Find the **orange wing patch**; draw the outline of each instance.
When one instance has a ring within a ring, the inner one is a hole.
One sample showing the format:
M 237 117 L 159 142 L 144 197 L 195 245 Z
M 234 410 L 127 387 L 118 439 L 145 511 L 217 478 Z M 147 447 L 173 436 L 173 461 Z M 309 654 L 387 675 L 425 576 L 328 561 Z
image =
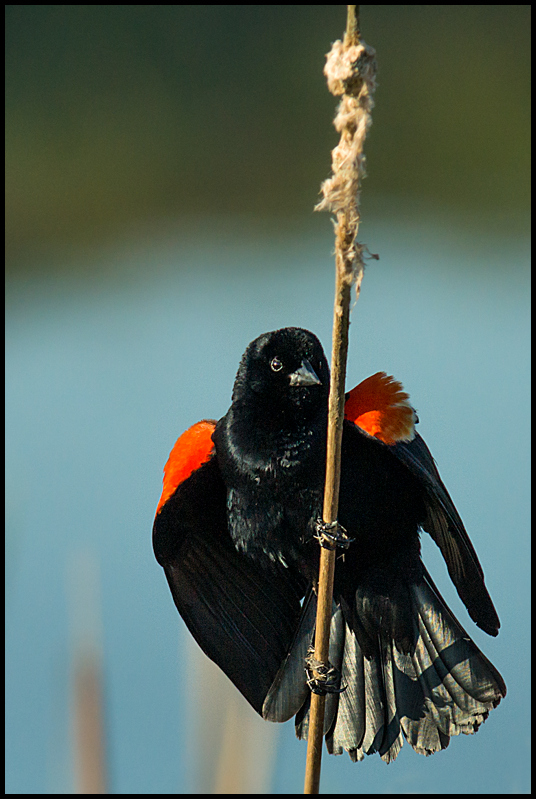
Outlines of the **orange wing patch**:
M 351 421 L 370 435 L 375 437 L 387 444 L 392 445 L 400 441 L 412 441 L 415 435 L 416 414 L 409 402 L 409 396 L 403 389 L 403 385 L 384 372 L 378 372 L 362 382 L 350 392 L 345 404 L 345 418 Z
M 163 489 L 156 513 L 158 514 L 162 507 L 175 491 L 177 487 L 204 463 L 209 460 L 214 450 L 214 445 L 211 437 L 216 425 L 215 420 L 203 420 L 193 425 L 179 437 L 172 450 L 164 468 Z

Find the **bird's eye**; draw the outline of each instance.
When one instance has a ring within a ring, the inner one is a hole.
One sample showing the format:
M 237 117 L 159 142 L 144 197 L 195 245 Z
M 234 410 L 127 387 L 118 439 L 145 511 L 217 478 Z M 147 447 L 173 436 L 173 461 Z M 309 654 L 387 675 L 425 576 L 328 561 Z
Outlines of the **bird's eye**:
M 283 366 L 283 364 L 280 360 L 279 358 L 275 357 L 271 360 L 270 364 L 271 368 L 274 372 L 278 372 L 282 370 Z

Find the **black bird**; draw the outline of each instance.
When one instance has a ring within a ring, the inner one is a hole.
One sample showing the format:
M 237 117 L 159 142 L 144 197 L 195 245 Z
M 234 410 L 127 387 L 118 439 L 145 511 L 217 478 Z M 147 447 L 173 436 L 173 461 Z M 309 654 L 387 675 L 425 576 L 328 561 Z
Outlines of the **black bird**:
M 300 328 L 286 328 L 260 336 L 248 346 L 238 369 L 230 409 L 218 423 L 208 419 L 193 426 L 179 438 L 166 465 L 163 491 L 152 530 L 155 555 L 165 571 L 176 606 L 203 651 L 218 664 L 259 714 L 272 721 L 285 721 L 295 715 L 298 737 L 307 737 L 310 692 L 304 664 L 314 638 L 319 547 L 316 537 L 322 506 L 325 465 L 329 368 L 321 344 L 313 334 Z M 416 751 L 427 755 L 447 747 L 451 735 L 474 733 L 507 691 L 502 677 L 469 637 L 445 603 L 421 560 L 419 530 L 428 532 L 440 548 L 454 584 L 473 621 L 490 635 L 497 635 L 500 623 L 485 585 L 479 560 L 423 439 L 415 431 L 416 416 L 400 383 L 379 372 L 348 393 L 343 435 L 339 522 L 352 540 L 337 558 L 331 630 L 330 663 L 338 676 L 326 700 L 325 734 L 328 751 L 337 755 L 346 749 L 354 761 L 377 751 L 386 762 L 395 760 L 405 737 Z

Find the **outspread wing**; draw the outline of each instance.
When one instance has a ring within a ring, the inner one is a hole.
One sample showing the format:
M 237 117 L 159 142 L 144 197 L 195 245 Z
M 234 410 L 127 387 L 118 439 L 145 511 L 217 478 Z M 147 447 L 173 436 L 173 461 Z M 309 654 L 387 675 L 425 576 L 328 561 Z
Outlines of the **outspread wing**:
M 400 442 L 393 447 L 394 454 L 425 484 L 427 515 L 422 524 L 423 529 L 428 532 L 439 547 L 442 553 L 452 580 L 473 621 L 488 634 L 497 636 L 500 625 L 500 621 L 485 585 L 483 571 L 474 548 L 451 498 L 441 479 L 431 453 L 421 436 L 417 434 L 412 442 Z
M 301 611 L 300 602 L 305 587 L 297 576 L 282 567 L 264 570 L 236 549 L 228 533 L 226 515 L 226 492 L 210 438 L 215 422 L 199 422 L 179 439 L 166 466 L 163 497 L 159 505 L 153 528 L 153 545 L 157 560 L 163 566 L 177 608 L 200 647 L 227 675 L 255 709 L 261 714 L 263 702 L 293 638 Z
M 432 537 L 441 550 L 452 580 L 471 617 L 479 627 L 491 635 L 497 635 L 500 624 L 498 617 L 484 582 L 484 575 L 477 556 L 460 517 L 441 479 L 433 458 L 424 441 L 414 428 L 417 418 L 400 383 L 383 373 L 378 373 L 360 384 L 347 395 L 345 417 L 378 441 L 388 445 L 389 449 L 423 485 L 426 510 L 426 516 L 421 525 Z

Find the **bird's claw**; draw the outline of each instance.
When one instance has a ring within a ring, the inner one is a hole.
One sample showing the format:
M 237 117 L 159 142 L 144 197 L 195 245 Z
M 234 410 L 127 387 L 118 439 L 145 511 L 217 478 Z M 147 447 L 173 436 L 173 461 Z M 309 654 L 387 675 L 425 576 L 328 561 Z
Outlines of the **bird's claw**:
M 340 686 L 341 673 L 329 663 L 324 663 L 316 659 L 314 655 L 314 648 L 310 647 L 305 660 L 305 669 L 308 686 L 312 693 L 323 695 L 330 693 L 336 694 L 341 693 L 346 690 L 346 686 Z
M 333 522 L 326 522 L 322 519 L 318 519 L 315 524 L 315 529 L 314 538 L 316 538 L 322 547 L 332 550 L 337 548 L 348 549 L 351 543 L 355 540 L 348 535 L 345 529 L 337 521 Z

